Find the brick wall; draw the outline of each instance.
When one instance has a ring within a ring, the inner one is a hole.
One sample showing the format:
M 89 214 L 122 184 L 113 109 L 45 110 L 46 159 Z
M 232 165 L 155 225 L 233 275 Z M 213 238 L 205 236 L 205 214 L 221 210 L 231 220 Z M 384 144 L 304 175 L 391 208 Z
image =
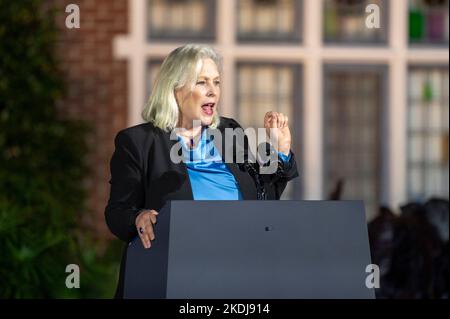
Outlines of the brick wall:
M 104 221 L 104 210 L 109 194 L 109 163 L 114 147 L 113 142 L 115 134 L 127 125 L 127 62 L 114 59 L 112 50 L 113 39 L 116 35 L 128 33 L 128 0 L 50 0 L 60 10 L 56 17 L 58 26 L 61 31 L 60 39 L 58 43 L 58 52 L 61 62 L 61 68 L 67 84 L 67 96 L 57 104 L 62 116 L 86 120 L 93 129 L 88 138 L 88 143 L 91 150 L 86 156 L 86 160 L 91 172 L 86 178 L 85 185 L 88 194 L 87 211 L 82 213 L 83 219 L 79 221 L 86 227 L 94 229 L 101 238 L 111 238 Z M 66 29 L 65 24 L 66 15 L 65 8 L 70 3 L 77 4 L 80 8 L 80 29 Z

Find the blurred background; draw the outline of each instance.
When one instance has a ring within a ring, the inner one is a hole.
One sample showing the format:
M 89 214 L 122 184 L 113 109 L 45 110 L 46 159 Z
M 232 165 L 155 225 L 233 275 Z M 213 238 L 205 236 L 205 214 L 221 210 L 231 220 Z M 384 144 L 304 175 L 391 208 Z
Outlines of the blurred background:
M 10 278 L 0 289 L 0 297 L 113 297 L 121 246 L 106 229 L 103 212 L 109 196 L 109 166 L 115 134 L 122 129 L 142 122 L 140 113 L 147 100 L 162 60 L 175 48 L 186 43 L 208 43 L 223 55 L 222 96 L 219 111 L 222 115 L 235 118 L 245 127 L 262 127 L 264 113 L 272 109 L 289 115 L 300 176 L 286 190 L 283 199 L 361 199 L 365 200 L 373 262 L 381 266 L 382 280 L 378 298 L 448 298 L 449 98 L 448 52 L 449 26 L 448 0 L 47 0 L 17 2 L 0 0 L 0 145 L 2 150 L 0 172 L 0 277 Z M 81 266 L 82 288 L 76 291 L 64 289 L 64 267 L 71 262 Z M 80 29 L 66 29 L 66 6 L 73 3 L 80 7 Z M 380 28 L 369 28 L 366 24 L 369 4 L 379 7 Z

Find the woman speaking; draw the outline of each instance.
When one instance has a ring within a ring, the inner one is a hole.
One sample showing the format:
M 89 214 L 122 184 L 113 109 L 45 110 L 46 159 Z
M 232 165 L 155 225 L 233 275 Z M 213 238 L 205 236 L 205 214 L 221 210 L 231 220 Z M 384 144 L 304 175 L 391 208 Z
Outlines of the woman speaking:
M 209 130 L 215 130 L 226 136 L 226 129 L 242 129 L 234 119 L 219 116 L 218 107 L 221 93 L 220 82 L 221 58 L 210 46 L 189 44 L 173 50 L 163 62 L 148 102 L 142 113 L 145 123 L 119 131 L 115 139 L 115 150 L 111 159 L 110 197 L 105 210 L 106 221 L 110 231 L 120 239 L 128 243 L 138 235 L 144 247 L 150 249 L 155 236 L 153 230 L 157 220 L 158 212 L 168 200 L 254 200 L 259 199 L 278 200 L 286 186 L 287 182 L 298 175 L 294 155 L 291 151 L 291 137 L 287 115 L 275 112 L 267 112 L 262 122 L 272 144 L 265 144 L 265 151 L 276 155 L 277 163 L 275 171 L 270 174 L 261 174 L 262 164 L 257 161 L 249 161 L 248 138 L 244 136 L 245 143 L 234 142 L 230 143 L 224 138 L 222 144 L 218 144 L 216 136 L 208 135 Z M 121 268 L 116 297 L 122 297 L 126 250 L 125 248 Z M 233 161 L 225 161 L 224 151 L 230 150 L 229 143 L 233 154 Z M 244 150 L 244 162 L 235 160 L 236 154 L 240 150 Z M 182 160 L 173 160 L 179 154 Z

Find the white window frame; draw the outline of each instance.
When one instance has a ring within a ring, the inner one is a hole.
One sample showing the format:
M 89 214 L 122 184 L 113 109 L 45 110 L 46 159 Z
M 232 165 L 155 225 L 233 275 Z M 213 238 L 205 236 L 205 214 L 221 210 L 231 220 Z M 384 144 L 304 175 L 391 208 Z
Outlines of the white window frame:
M 389 95 L 387 100 L 388 106 L 388 124 L 389 136 L 387 156 L 389 181 L 381 181 L 389 185 L 387 204 L 395 209 L 407 200 L 406 182 L 407 108 L 407 71 L 409 65 L 420 64 L 449 65 L 448 48 L 417 48 L 409 46 L 408 33 L 408 0 L 392 0 L 388 2 L 389 15 L 388 45 L 379 47 L 362 46 L 324 45 L 322 38 L 322 1 L 314 0 L 303 0 L 303 26 L 302 43 L 298 45 L 239 44 L 235 39 L 235 25 L 229 21 L 235 21 L 236 0 L 217 0 L 216 43 L 212 44 L 224 57 L 224 65 L 222 77 L 223 93 L 220 112 L 226 116 L 235 116 L 234 95 L 235 61 L 271 61 L 300 63 L 303 67 L 302 81 L 303 103 L 303 120 L 304 136 L 294 137 L 303 139 L 304 153 L 297 156 L 304 162 L 301 177 L 303 181 L 303 199 L 323 199 L 322 117 L 323 99 L 322 66 L 327 63 L 342 64 L 384 64 L 388 66 Z M 129 34 L 117 36 L 113 43 L 113 50 L 116 58 L 128 61 L 128 126 L 143 123 L 140 114 L 146 100 L 146 65 L 150 58 L 163 59 L 170 51 L 185 43 L 149 43 L 147 35 L 146 12 L 146 0 L 129 0 Z

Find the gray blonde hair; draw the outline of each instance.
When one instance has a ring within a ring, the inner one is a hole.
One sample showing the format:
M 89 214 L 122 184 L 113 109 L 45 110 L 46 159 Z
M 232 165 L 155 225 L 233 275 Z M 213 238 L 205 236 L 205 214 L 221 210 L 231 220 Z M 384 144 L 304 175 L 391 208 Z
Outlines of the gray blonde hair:
M 194 87 L 202 67 L 202 60 L 209 58 L 213 60 L 221 73 L 222 69 L 222 58 L 211 46 L 196 44 L 188 44 L 175 49 L 166 57 L 161 66 L 152 88 L 152 92 L 147 103 L 142 112 L 143 119 L 147 122 L 152 122 L 155 126 L 167 131 L 174 129 L 178 123 L 180 112 L 175 96 L 175 90 L 183 87 L 189 85 L 191 92 Z M 220 120 L 219 115 L 215 112 L 210 128 L 217 128 Z

